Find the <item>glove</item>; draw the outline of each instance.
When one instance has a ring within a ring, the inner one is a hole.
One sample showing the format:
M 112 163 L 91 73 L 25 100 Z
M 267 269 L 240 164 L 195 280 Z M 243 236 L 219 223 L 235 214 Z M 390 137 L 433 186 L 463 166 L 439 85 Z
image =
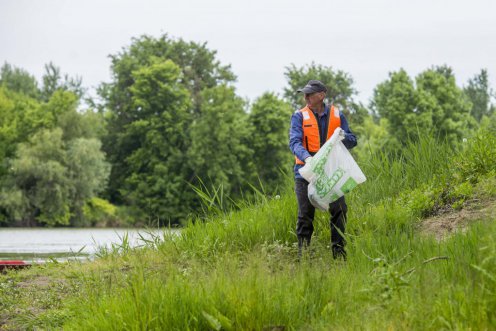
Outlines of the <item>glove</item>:
M 313 158 L 311 155 L 310 157 L 308 157 L 304 160 L 305 164 L 306 164 L 310 163 Z
M 341 127 L 337 127 L 334 132 L 334 134 L 338 133 L 338 138 L 339 140 L 343 140 L 345 137 L 345 132 Z

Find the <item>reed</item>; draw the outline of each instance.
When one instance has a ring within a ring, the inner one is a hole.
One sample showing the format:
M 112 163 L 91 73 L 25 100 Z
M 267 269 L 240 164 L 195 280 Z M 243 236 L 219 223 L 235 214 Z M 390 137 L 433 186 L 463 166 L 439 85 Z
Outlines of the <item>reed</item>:
M 390 155 L 382 151 L 359 163 L 369 180 L 347 196 L 349 204 L 348 235 L 348 261 L 333 261 L 329 249 L 329 234 L 327 215 L 317 212 L 315 239 L 300 261 L 296 260 L 296 238 L 294 234 L 296 203 L 290 178 L 279 197 L 268 196 L 263 190 L 255 191 L 251 202 L 242 202 L 233 209 L 226 208 L 222 189 L 208 190 L 199 188 L 210 216 L 190 220 L 179 235 L 167 233 L 145 240 L 141 249 L 130 249 L 123 237 L 123 243 L 101 252 L 99 263 L 106 268 L 83 268 L 78 278 L 82 280 L 80 293 L 69 305 L 71 313 L 62 326 L 69 330 L 371 330 L 398 329 L 431 330 L 448 329 L 496 329 L 496 224 L 493 219 L 486 219 L 439 242 L 433 235 L 421 235 L 418 230 L 421 215 L 416 207 L 433 208 L 421 198 L 429 192 L 439 203 L 452 204 L 447 194 L 466 182 L 475 187 L 470 194 L 484 194 L 487 199 L 494 199 L 495 192 L 488 183 L 496 183 L 494 164 L 479 161 L 476 156 L 465 160 L 462 155 L 494 155 L 495 145 L 485 144 L 484 151 L 453 150 L 445 143 L 425 136 L 414 144 L 408 144 L 401 155 Z M 473 175 L 469 178 L 461 175 L 468 172 Z M 469 169 L 480 169 L 477 174 Z

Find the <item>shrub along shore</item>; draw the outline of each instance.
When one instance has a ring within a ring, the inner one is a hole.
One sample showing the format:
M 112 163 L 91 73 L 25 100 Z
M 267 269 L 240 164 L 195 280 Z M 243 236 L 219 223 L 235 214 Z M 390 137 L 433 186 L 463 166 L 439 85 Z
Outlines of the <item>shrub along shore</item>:
M 489 130 L 480 130 L 459 149 L 427 137 L 407 146 L 400 157 L 379 152 L 372 154 L 359 164 L 369 180 L 349 195 L 348 244 L 348 261 L 333 261 L 329 249 L 329 233 L 327 217 L 324 213 L 317 213 L 315 238 L 301 260 L 297 262 L 294 229 L 296 206 L 291 177 L 287 179 L 287 189 L 279 196 L 273 198 L 259 191 L 251 201 L 238 204 L 239 209 L 226 212 L 212 207 L 218 199 L 204 195 L 213 212 L 206 218 L 193 220 L 176 236 L 164 234 L 143 242 L 143 247 L 131 249 L 125 241 L 104 252 L 93 262 L 48 263 L 44 266 L 0 276 L 0 329 L 41 329 L 62 328 L 70 330 L 183 330 L 187 329 L 222 330 L 361 330 L 405 329 L 426 330 L 453 329 L 496 329 L 496 217 L 491 211 L 462 231 L 456 231 L 438 241 L 434 233 L 420 231 L 424 219 L 465 210 L 487 209 L 496 199 L 496 134 Z

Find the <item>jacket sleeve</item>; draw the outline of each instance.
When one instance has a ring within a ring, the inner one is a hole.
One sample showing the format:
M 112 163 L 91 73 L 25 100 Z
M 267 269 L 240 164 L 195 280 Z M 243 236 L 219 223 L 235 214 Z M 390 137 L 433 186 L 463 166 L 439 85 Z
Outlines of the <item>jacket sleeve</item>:
M 309 152 L 304 148 L 303 143 L 303 120 L 302 115 L 298 110 L 291 116 L 291 125 L 289 133 L 289 147 L 292 153 L 299 159 L 303 161 L 307 158 L 311 156 Z
M 342 142 L 344 142 L 343 143 L 347 149 L 351 149 L 357 145 L 357 140 L 356 135 L 352 133 L 350 129 L 347 121 L 346 118 L 342 112 L 340 112 L 340 116 L 341 126 L 345 133 L 345 137 Z

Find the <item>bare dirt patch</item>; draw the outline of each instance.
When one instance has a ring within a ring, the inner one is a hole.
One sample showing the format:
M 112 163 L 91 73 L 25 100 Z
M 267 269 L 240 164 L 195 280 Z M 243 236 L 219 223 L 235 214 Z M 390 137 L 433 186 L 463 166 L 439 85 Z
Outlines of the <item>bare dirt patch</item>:
M 467 204 L 462 210 L 454 211 L 452 210 L 441 215 L 433 216 L 422 221 L 420 225 L 420 232 L 427 235 L 431 235 L 434 234 L 437 239 L 441 240 L 445 238 L 455 231 L 463 231 L 472 223 L 478 221 L 496 220 L 496 200 L 492 199 L 490 200 L 474 200 Z
M 50 277 L 44 276 L 38 276 L 18 283 L 17 286 L 21 288 L 30 288 L 34 287 L 39 288 L 46 288 L 51 286 L 52 285 L 62 281 L 65 282 L 63 279 L 55 279 Z

